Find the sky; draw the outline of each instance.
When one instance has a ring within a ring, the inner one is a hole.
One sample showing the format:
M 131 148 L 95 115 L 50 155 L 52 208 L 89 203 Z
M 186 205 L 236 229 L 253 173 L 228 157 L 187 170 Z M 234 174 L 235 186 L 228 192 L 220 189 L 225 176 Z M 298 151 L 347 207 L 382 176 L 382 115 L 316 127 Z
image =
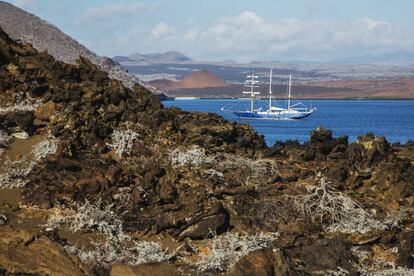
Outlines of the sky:
M 7 1 L 35 14 L 53 24 L 98 54 L 112 57 L 118 55 L 129 55 L 135 53 L 148 53 L 174 50 L 179 51 L 196 60 L 220 61 L 229 59 L 240 62 L 261 61 L 324 61 L 364 55 L 374 55 L 401 50 L 414 51 L 414 0 L 245 0 L 120 0 L 116 1 L 104 0 L 11 0 Z

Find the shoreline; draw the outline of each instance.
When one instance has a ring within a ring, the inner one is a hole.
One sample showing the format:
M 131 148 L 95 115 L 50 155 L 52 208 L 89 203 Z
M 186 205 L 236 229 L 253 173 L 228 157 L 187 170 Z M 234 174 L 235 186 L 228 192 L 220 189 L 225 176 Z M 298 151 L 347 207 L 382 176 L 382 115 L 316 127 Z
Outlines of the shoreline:
M 311 101 L 315 100 L 320 101 L 375 101 L 414 101 L 414 98 L 318 98 L 308 99 L 298 98 L 294 100 L 307 101 Z M 187 100 L 249 100 L 249 98 L 227 97 L 172 97 L 172 96 L 167 99 L 164 99 L 161 101 Z M 259 100 L 264 101 L 269 99 L 267 98 L 259 98 L 256 100 Z M 286 99 L 273 99 L 277 101 L 282 101 Z

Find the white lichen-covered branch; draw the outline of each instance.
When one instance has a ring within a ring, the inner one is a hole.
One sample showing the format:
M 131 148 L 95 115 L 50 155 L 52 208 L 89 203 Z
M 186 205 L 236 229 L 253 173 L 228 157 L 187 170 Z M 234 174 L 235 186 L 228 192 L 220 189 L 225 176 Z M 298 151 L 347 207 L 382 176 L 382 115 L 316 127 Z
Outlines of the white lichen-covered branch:
M 51 135 L 52 136 L 48 136 L 46 140 L 39 143 L 35 145 L 34 149 L 32 151 L 32 155 L 33 153 L 34 160 L 38 161 L 46 157 L 51 154 L 53 154 L 57 152 L 58 144 L 58 139 Z
M 314 187 L 314 191 L 309 194 L 297 196 L 294 199 L 295 206 L 300 213 L 315 220 L 319 220 L 324 226 L 326 231 L 331 232 L 356 233 L 364 233 L 377 230 L 385 230 L 394 225 L 397 225 L 395 221 L 388 220 L 382 221 L 377 220 L 360 204 L 347 195 L 334 190 L 324 178 L 322 178 L 318 186 Z
M 140 136 L 138 133 L 130 129 L 126 130 L 114 130 L 114 131 L 111 137 L 111 143 L 107 145 L 112 149 L 121 157 L 122 157 L 123 153 L 128 153 L 132 148 L 135 141 L 137 141 Z
M 272 242 L 276 239 L 278 233 L 261 233 L 263 232 L 252 235 L 247 235 L 243 236 L 238 233 L 227 233 L 223 235 L 212 238 L 208 246 L 208 250 L 204 253 L 200 255 L 200 260 L 194 265 L 201 271 L 226 271 L 242 258 L 251 252 L 265 248 L 270 246 Z
M 26 178 L 30 173 L 36 164 L 42 159 L 51 154 L 56 153 L 58 145 L 58 139 L 52 136 L 48 136 L 46 140 L 39 143 L 35 145 L 30 155 L 25 156 L 18 160 L 13 161 L 8 158 L 6 158 L 3 164 L 4 171 L 0 176 L 0 187 L 5 188 L 19 188 L 24 186 L 27 182 Z
M 14 103 L 7 106 L 0 106 L 0 113 L 5 113 L 21 111 L 32 111 L 39 107 L 42 103 L 41 101 L 37 100 L 30 99 L 27 97 L 25 92 L 21 92 L 17 94 L 16 93 L 15 101 Z
M 206 155 L 205 150 L 205 149 L 198 146 L 194 146 L 188 149 L 181 149 L 179 148 L 175 149 L 169 153 L 169 157 L 173 166 L 190 166 L 195 167 L 210 163 L 214 160 L 213 158 Z
M 108 266 L 115 262 L 122 262 L 132 265 L 136 265 L 144 263 L 156 263 L 169 260 L 173 255 L 164 250 L 158 243 L 146 241 L 133 241 L 130 236 L 123 231 L 123 226 L 122 221 L 112 209 L 114 205 L 107 205 L 101 209 L 101 200 L 94 204 L 87 201 L 83 204 L 73 204 L 73 207 L 68 209 L 56 208 L 54 214 L 50 216 L 47 222 L 44 226 L 49 231 L 54 229 L 63 227 L 72 232 L 91 231 L 95 231 L 103 235 L 105 239 L 105 243 L 93 243 L 87 248 L 81 248 L 69 245 L 65 247 L 66 251 L 76 254 L 83 262 L 91 264 L 98 264 L 104 266 Z
M 123 241 L 129 238 L 123 231 L 122 226 L 122 222 L 112 210 L 113 205 L 106 205 L 104 209 L 99 208 L 100 202 L 93 204 L 86 200 L 82 205 L 78 203 L 73 205 L 73 208 L 67 209 L 57 209 L 55 213 L 49 218 L 47 224 L 44 226 L 48 229 L 58 228 L 64 223 L 71 232 L 90 231 L 92 229 L 105 236 L 108 240 L 118 240 Z

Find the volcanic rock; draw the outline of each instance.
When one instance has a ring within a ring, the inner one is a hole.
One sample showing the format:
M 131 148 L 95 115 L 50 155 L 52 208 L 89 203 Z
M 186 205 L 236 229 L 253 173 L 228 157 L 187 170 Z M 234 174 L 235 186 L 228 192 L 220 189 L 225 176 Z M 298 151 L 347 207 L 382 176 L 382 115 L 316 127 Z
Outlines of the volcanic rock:
M 365 221 L 343 232 L 329 230 L 329 215 L 339 210 L 335 222 L 346 217 L 347 212 L 361 214 L 358 219 L 369 221 L 372 227 L 358 234 L 358 241 L 371 252 L 388 252 L 393 246 L 401 252 L 396 265 L 409 269 L 411 264 L 413 211 L 414 205 L 414 166 L 410 146 L 392 146 L 384 138 L 367 135 L 350 145 L 346 137 L 333 137 L 331 131 L 322 128 L 312 131 L 310 142 L 279 142 L 270 148 L 266 147 L 264 139 L 249 126 L 228 122 L 216 114 L 185 112 L 177 108 L 165 109 L 157 97 L 140 85 L 136 85 L 131 89 L 112 79 L 87 59 L 80 58 L 75 65 L 61 63 L 46 53 L 38 53 L 31 45 L 19 45 L 0 30 L 0 104 L 17 110 L 0 114 L 0 124 L 4 136 L 22 128 L 32 136 L 34 130 L 47 143 L 51 136 L 57 147 L 42 159 L 30 164 L 31 171 L 22 176 L 21 189 L 10 189 L 18 194 L 16 202 L 10 203 L 10 196 L 0 188 L 0 212 L 7 214 L 8 224 L 0 227 L 0 271 L 7 273 L 81 274 L 126 273 L 176 273 L 183 266 L 195 275 L 201 269 L 196 260 L 215 251 L 206 245 L 215 241 L 216 246 L 227 234 L 237 233 L 231 241 L 235 248 L 247 247 L 249 253 L 228 269 L 231 273 L 245 275 L 255 272 L 267 275 L 282 273 L 296 275 L 334 271 L 340 268 L 354 274 L 358 268 L 352 264 L 360 261 L 354 253 L 352 241 L 358 228 L 366 226 Z M 307 208 L 317 208 L 318 204 L 301 206 L 305 199 L 323 196 L 323 189 L 329 189 L 332 206 L 324 216 L 316 216 Z M 120 241 L 123 236 L 130 243 L 147 239 L 159 243 L 171 241 L 173 257 L 163 258 L 159 248 L 146 245 L 128 251 L 129 244 Z M 8 158 L 16 149 L 12 142 L 1 156 L 1 180 L 15 180 L 6 173 L 14 171 Z M 149 254 L 161 254 L 160 260 L 169 260 L 159 264 L 133 265 L 141 262 L 128 262 L 129 254 Z M 118 224 L 105 233 L 102 226 L 109 223 L 103 214 L 97 219 L 80 212 L 80 206 L 94 206 L 94 215 L 109 211 L 109 217 Z M 244 241 L 242 237 L 260 233 L 279 232 L 275 240 Z M 188 259 L 174 258 L 173 250 L 183 243 L 189 244 Z M 65 239 L 54 238 L 55 234 L 43 235 L 41 230 L 53 217 L 56 236 L 65 235 Z M 66 212 L 78 217 L 66 223 L 58 223 L 55 214 L 67 219 Z M 92 256 L 93 262 L 73 256 L 62 249 L 74 249 L 80 257 Z M 69 224 L 73 221 L 85 227 L 76 231 Z M 228 260 L 225 254 L 238 253 L 222 250 L 220 260 Z M 18 163 L 30 158 L 32 144 L 30 150 Z M 97 245 L 101 252 L 85 252 Z M 35 221 L 30 215 L 39 211 Z

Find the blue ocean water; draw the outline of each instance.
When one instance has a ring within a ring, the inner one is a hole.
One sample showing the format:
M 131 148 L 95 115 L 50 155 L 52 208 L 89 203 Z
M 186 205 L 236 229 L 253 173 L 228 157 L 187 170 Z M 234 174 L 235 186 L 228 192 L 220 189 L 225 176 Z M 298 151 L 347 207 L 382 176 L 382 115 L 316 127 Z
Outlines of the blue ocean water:
M 225 110 L 246 110 L 249 103 L 247 100 L 224 100 L 194 99 L 190 100 L 184 99 L 178 99 L 171 101 L 163 101 L 165 107 L 175 106 L 187 111 L 193 111 L 212 112 L 220 115 L 229 120 L 249 124 L 255 128 L 260 134 L 264 135 L 266 141 L 269 146 L 273 145 L 276 141 L 297 140 L 301 142 L 308 141 L 310 131 L 319 126 L 327 127 L 333 131 L 334 136 L 348 135 L 350 141 L 355 141 L 359 135 L 365 134 L 371 132 L 376 135 L 385 136 L 389 142 L 398 142 L 405 143 L 410 140 L 414 140 L 414 101 L 376 100 L 324 100 L 302 101 L 307 107 L 312 105 L 318 109 L 308 118 L 301 120 L 243 120 L 238 118 L 230 112 L 220 110 L 223 106 Z M 258 101 L 256 107 L 265 106 L 266 101 Z M 283 101 L 278 104 L 284 105 Z

